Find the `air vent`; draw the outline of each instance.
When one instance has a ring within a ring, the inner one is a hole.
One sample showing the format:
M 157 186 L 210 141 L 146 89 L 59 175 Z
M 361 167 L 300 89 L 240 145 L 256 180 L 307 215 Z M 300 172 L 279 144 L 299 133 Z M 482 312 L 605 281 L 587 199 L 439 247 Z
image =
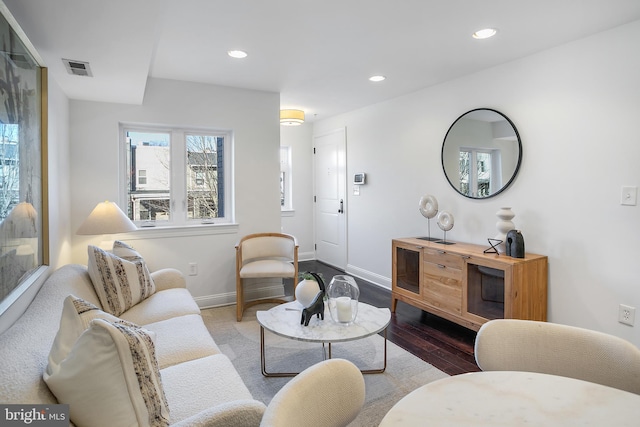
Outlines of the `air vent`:
M 73 60 L 65 59 L 63 58 L 62 60 L 66 68 L 68 73 L 73 75 L 82 76 L 92 77 L 93 76 L 88 62 Z

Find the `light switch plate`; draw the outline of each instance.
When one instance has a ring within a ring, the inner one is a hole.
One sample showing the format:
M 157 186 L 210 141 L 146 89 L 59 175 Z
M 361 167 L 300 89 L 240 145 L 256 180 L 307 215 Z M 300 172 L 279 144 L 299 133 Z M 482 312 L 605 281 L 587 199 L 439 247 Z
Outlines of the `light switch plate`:
M 621 205 L 636 206 L 637 202 L 637 187 L 633 186 L 623 186 L 621 196 Z

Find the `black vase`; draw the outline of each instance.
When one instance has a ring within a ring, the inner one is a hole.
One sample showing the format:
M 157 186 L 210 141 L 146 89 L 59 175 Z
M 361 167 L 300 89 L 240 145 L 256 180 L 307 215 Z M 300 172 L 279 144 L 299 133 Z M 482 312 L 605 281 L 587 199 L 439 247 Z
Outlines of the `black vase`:
M 523 236 L 519 230 L 510 230 L 506 236 L 506 255 L 516 258 L 525 258 L 525 249 L 524 240 Z

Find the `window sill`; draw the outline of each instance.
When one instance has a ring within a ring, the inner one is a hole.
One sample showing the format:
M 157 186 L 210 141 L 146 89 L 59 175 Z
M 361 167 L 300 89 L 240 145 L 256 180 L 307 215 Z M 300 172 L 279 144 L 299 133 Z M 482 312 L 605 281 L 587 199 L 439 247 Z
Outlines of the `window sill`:
M 291 217 L 295 216 L 295 210 L 293 209 L 282 209 L 281 212 L 281 217 Z
M 237 223 L 225 223 L 223 224 L 199 224 L 179 226 L 168 226 L 140 227 L 135 231 L 118 235 L 118 238 L 124 240 L 139 240 L 152 238 L 186 237 L 208 235 L 231 234 L 237 234 L 239 226 Z

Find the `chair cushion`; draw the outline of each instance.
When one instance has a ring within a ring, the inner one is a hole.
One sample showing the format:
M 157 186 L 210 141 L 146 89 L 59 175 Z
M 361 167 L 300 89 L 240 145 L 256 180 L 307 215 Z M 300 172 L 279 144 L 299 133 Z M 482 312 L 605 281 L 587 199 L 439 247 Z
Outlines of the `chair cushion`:
M 103 319 L 94 319 L 87 330 L 78 339 L 68 355 L 54 372 L 44 375 L 45 381 L 60 403 L 70 404 L 70 418 L 74 425 L 96 427 L 127 426 L 131 425 L 160 427 L 169 425 L 170 414 L 156 359 L 153 339 L 155 334 L 142 328 L 119 323 L 113 323 Z
M 288 382 L 275 394 L 264 414 L 260 427 L 301 426 L 305 425 L 332 426 L 346 426 L 357 417 L 365 401 L 365 383 L 362 373 L 353 363 L 343 359 L 334 358 L 322 361 L 306 369 Z M 323 396 L 321 406 L 311 396 Z
M 277 260 L 260 260 L 258 261 L 250 262 L 246 264 L 240 269 L 240 278 L 262 278 L 273 277 L 277 278 L 286 277 L 294 277 L 295 273 L 295 268 L 291 263 Z
M 104 310 L 116 316 L 120 315 L 127 310 L 155 293 L 155 286 L 144 261 L 131 247 L 121 242 L 116 241 L 113 254 L 91 245 L 88 248 L 88 269 L 94 287 Z

